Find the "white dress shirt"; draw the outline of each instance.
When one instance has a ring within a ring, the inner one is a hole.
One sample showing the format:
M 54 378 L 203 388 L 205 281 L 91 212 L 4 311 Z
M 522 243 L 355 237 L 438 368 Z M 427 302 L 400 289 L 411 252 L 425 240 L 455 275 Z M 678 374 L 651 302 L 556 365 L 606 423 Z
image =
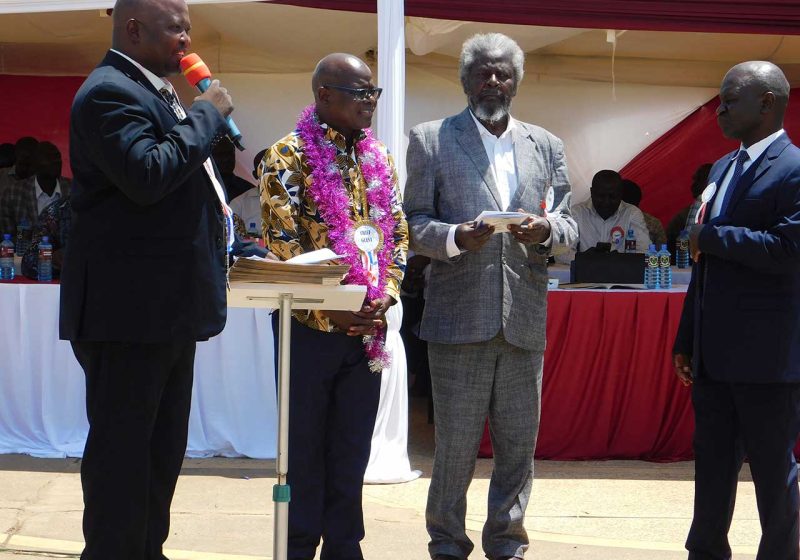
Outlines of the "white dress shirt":
M 717 193 L 710 211 L 709 218 L 714 218 L 718 216 L 734 171 L 736 160 L 740 151 L 744 149 L 748 154 L 748 159 L 743 163 L 742 170 L 743 175 L 749 168 L 767 149 L 774 141 L 784 133 L 784 128 L 780 130 L 746 148 L 741 145 L 738 151 L 731 158 L 733 162 L 730 166 L 720 185 L 718 185 L 719 192 Z
M 502 211 L 508 209 L 510 203 L 518 188 L 518 181 L 514 151 L 514 145 L 512 131 L 517 126 L 515 120 L 510 115 L 506 130 L 498 137 L 491 133 L 476 117 L 470 110 L 471 116 L 476 126 L 485 150 L 500 198 Z M 455 241 L 455 235 L 458 224 L 450 227 L 448 234 L 446 249 L 449 257 L 453 258 L 462 252 L 458 247 Z
M 61 190 L 60 181 L 56 179 L 56 186 L 51 196 L 44 192 L 38 182 L 38 178 L 34 175 L 34 186 L 37 203 L 37 215 L 41 213 L 44 209 L 52 203 L 60 198 L 62 194 Z
M 606 220 L 602 219 L 593 206 L 591 199 L 572 206 L 573 217 L 578 226 L 579 238 L 578 251 L 583 251 L 596 246 L 597 242 L 612 243 L 612 250 L 617 250 L 621 252 L 624 250 L 624 239 L 629 228 L 633 228 L 637 246 L 637 252 L 645 252 L 651 241 L 642 212 L 635 206 L 622 201 L 616 212 Z M 618 244 L 613 243 L 621 233 L 621 239 Z
M 262 221 L 260 196 L 258 187 L 254 187 L 246 191 L 231 201 L 230 206 L 233 212 L 243 220 L 248 233 L 261 237 L 262 233 Z

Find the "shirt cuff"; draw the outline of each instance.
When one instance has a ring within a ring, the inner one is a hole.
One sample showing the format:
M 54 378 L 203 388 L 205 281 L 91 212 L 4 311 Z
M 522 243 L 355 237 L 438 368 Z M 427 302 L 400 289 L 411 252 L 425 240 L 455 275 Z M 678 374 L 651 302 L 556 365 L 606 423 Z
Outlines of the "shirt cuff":
M 448 232 L 446 243 L 446 253 L 449 258 L 453 258 L 457 257 L 464 252 L 457 245 L 455 238 L 456 231 L 458 226 L 453 224 Z

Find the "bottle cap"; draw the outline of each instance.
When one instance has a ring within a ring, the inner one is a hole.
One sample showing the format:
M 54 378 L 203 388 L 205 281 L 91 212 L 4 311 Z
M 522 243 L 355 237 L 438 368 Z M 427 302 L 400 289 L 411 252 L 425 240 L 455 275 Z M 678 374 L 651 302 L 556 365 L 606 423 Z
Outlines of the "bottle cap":
M 661 244 L 661 250 L 667 250 L 667 245 L 665 244 Z
M 49 243 L 49 237 L 47 236 L 43 236 L 42 238 L 42 242 L 45 243 Z
M 4 241 L 9 241 L 11 238 L 11 234 L 6 233 L 2 235 L 4 236 L 3 237 Z
M 655 246 L 656 245 L 651 243 L 649 246 L 649 250 L 651 251 L 655 251 L 656 250 Z

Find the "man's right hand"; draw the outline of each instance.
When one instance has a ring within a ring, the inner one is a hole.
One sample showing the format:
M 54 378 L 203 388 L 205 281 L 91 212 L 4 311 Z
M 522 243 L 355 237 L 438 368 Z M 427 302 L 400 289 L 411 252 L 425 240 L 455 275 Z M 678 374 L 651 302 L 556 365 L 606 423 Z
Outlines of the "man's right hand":
M 455 234 L 455 241 L 458 247 L 463 251 L 478 251 L 490 239 L 495 230 L 494 226 L 488 226 L 484 224 L 478 225 L 475 221 L 458 224 Z
M 221 86 L 219 80 L 213 80 L 208 89 L 203 93 L 195 98 L 194 102 L 202 100 L 210 102 L 220 113 L 223 117 L 227 117 L 233 112 L 234 108 L 231 97 L 230 96 L 225 88 Z
M 348 336 L 357 336 L 372 335 L 376 334 L 376 328 L 382 325 L 382 320 L 378 319 L 369 319 L 360 317 L 349 311 L 322 311 L 322 314 L 330 319 L 332 323 Z
M 692 384 L 692 376 L 691 357 L 686 354 L 677 353 L 673 355 L 673 363 L 676 375 L 684 386 L 688 386 Z

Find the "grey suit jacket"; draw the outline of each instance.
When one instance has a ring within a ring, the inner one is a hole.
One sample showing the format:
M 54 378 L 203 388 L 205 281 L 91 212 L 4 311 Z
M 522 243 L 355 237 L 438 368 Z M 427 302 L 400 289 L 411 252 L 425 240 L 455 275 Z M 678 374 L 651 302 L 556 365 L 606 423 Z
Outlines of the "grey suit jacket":
M 518 121 L 513 136 L 518 188 L 507 208 L 500 208 L 500 198 L 485 150 L 475 123 L 467 109 L 461 113 L 443 120 L 421 124 L 411 129 L 407 160 L 408 173 L 404 205 L 410 229 L 410 247 L 414 252 L 432 257 L 429 282 L 426 291 L 426 304 L 420 330 L 422 339 L 442 343 L 472 343 L 490 340 L 501 330 L 509 343 L 528 350 L 543 351 L 545 346 L 547 279 L 546 261 L 549 254 L 558 254 L 574 248 L 578 239 L 577 227 L 570 214 L 570 190 L 562 141 L 542 128 Z M 515 210 L 519 207 L 530 213 L 541 213 L 540 204 L 550 186 L 554 188 L 555 202 L 547 217 L 552 229 L 552 247 L 526 246 L 519 243 L 509 234 L 496 234 L 477 252 L 466 252 L 450 260 L 446 251 L 446 239 L 451 226 L 472 220 L 483 210 Z

